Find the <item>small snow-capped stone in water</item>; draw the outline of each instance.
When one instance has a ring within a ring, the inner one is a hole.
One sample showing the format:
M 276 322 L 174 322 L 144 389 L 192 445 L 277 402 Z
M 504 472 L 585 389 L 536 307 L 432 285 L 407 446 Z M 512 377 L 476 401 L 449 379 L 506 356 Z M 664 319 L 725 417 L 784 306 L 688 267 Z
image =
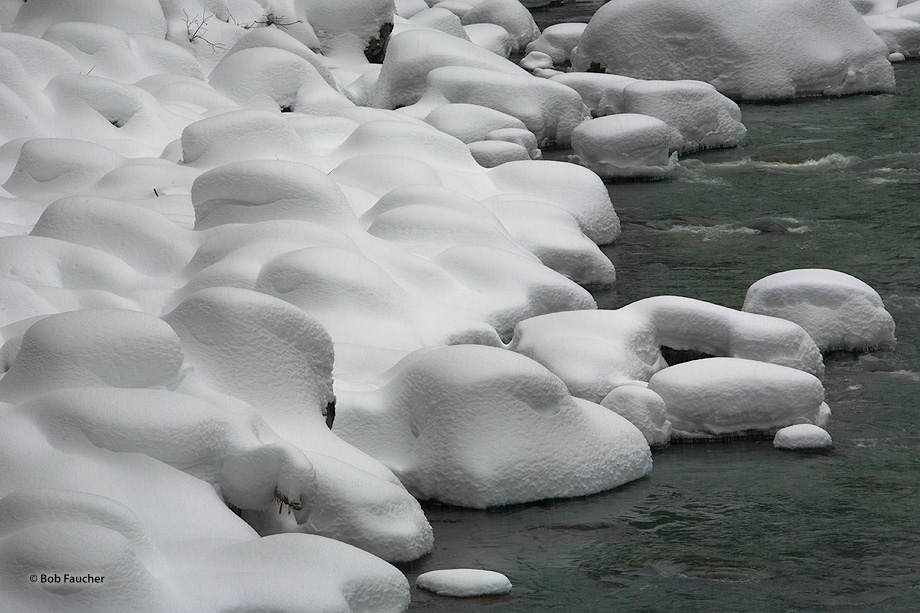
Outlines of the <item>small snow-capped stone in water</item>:
M 832 446 L 832 439 L 829 433 L 824 429 L 812 424 L 797 424 L 780 429 L 775 436 L 773 444 L 778 449 L 791 449 L 795 450 L 806 449 L 825 449 Z
M 461 597 L 469 597 L 506 594 L 511 591 L 512 585 L 509 579 L 504 575 L 494 571 L 471 569 L 448 569 L 446 570 L 430 571 L 419 576 L 416 581 L 416 586 L 442 596 Z
M 898 52 L 894 52 L 889 55 L 889 61 L 893 63 L 905 61 L 905 57 L 903 53 Z

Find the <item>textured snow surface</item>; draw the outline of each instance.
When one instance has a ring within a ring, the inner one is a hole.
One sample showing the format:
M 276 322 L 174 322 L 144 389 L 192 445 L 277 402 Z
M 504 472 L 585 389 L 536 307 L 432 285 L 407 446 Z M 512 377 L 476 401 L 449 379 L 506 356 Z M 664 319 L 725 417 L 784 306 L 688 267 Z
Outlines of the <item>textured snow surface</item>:
M 645 79 L 692 79 L 709 82 L 728 97 L 743 99 L 781 99 L 810 95 L 840 95 L 860 92 L 893 91 L 895 83 L 886 48 L 847 0 L 741 0 L 728 5 L 717 0 L 692 0 L 684 3 L 667 0 L 622 0 L 604 5 L 593 16 L 579 42 L 573 63 L 574 69 L 584 71 L 595 63 L 609 72 Z
M 677 148 L 682 136 L 677 130 L 659 119 L 647 115 L 632 113 L 621 113 L 591 120 L 578 126 L 572 134 L 572 161 L 590 168 L 603 178 L 639 177 L 644 178 L 662 178 L 674 172 L 678 165 L 676 153 L 672 155 L 671 150 Z
M 427 572 L 419 575 L 416 581 L 416 586 L 443 596 L 460 597 L 468 597 L 505 594 L 511 591 L 512 585 L 508 578 L 503 574 L 493 571 L 473 569 L 449 569 Z
M 754 283 L 748 290 L 743 307 L 744 311 L 788 319 L 802 326 L 812 337 L 822 352 L 837 350 L 860 351 L 880 349 L 893 350 L 895 346 L 895 324 L 892 317 L 886 310 L 880 296 L 868 285 L 855 277 L 838 271 L 823 269 L 802 269 L 776 273 Z

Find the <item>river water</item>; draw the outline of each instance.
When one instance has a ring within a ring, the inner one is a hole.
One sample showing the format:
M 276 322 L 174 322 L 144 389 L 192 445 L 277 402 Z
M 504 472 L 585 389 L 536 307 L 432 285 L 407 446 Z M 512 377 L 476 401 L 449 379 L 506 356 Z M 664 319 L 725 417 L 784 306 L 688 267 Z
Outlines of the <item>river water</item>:
M 619 271 L 615 289 L 595 294 L 601 308 L 615 308 L 647 296 L 676 293 L 740 309 L 748 285 L 769 274 L 798 267 L 834 268 L 859 277 L 879 292 L 897 324 L 898 350 L 861 356 L 842 354 L 826 356 L 825 397 L 833 412 L 828 428 L 836 447 L 826 454 L 779 452 L 769 439 L 674 445 L 655 453 L 653 474 L 643 480 L 594 496 L 479 511 L 425 505 L 435 532 L 435 552 L 403 567 L 411 583 L 423 571 L 459 567 L 486 568 L 506 573 L 516 587 L 508 596 L 457 600 L 413 590 L 412 611 L 734 611 L 920 611 L 920 63 L 896 64 L 897 94 L 741 107 L 749 135 L 746 147 L 686 156 L 677 177 L 664 182 L 611 184 L 609 190 L 624 227 L 621 239 L 604 249 Z M 599 2 L 584 2 L 533 11 L 542 27 L 558 21 L 587 21 Z M 752 228 L 765 219 L 782 225 L 787 233 L 761 233 Z M 563 158 L 567 152 L 551 152 L 546 157 Z

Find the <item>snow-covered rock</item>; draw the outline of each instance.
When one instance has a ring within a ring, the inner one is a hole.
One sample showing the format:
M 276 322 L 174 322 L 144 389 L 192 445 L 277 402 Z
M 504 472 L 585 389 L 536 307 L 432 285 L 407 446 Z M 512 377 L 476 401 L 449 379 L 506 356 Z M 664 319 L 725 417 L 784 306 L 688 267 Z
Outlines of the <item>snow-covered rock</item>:
M 442 596 L 459 597 L 469 597 L 506 594 L 511 591 L 512 585 L 509 579 L 499 572 L 476 569 L 445 569 L 447 570 L 430 571 L 419 575 L 416 581 L 416 586 Z
M 674 172 L 678 168 L 677 154 L 672 152 L 682 140 L 679 132 L 661 120 L 651 116 L 633 113 L 623 113 L 598 118 L 582 123 L 573 130 L 571 140 L 573 152 L 572 161 L 587 167 L 604 179 L 627 178 L 663 178 Z
M 507 58 L 511 55 L 515 42 L 511 35 L 502 27 L 496 24 L 488 23 L 476 23 L 463 26 L 469 39 L 477 45 L 503 58 Z
M 650 446 L 659 446 L 667 444 L 670 439 L 672 428 L 665 403 L 661 396 L 643 385 L 623 385 L 615 388 L 603 398 L 600 404 L 627 419 L 642 432 Z
M 622 113 L 626 112 L 624 97 L 625 88 L 637 80 L 630 77 L 608 74 L 589 72 L 569 72 L 549 77 L 553 80 L 577 91 L 593 116 L 598 117 L 616 113 Z
M 512 53 L 522 51 L 528 44 L 540 35 L 540 31 L 529 11 L 517 0 L 484 0 L 475 4 L 472 8 L 464 13 L 462 20 L 463 25 L 469 25 L 481 23 L 488 23 L 500 26 L 508 32 L 512 38 L 513 42 Z
M 423 109 L 428 101 L 475 104 L 496 110 L 520 119 L 535 136 L 541 145 L 551 143 L 561 146 L 569 144 L 574 129 L 589 117 L 588 111 L 577 92 L 558 83 L 526 74 L 507 74 L 488 69 L 459 66 L 446 66 L 431 70 L 427 77 L 427 91 L 419 104 Z
M 645 79 L 691 79 L 709 82 L 725 95 L 741 99 L 781 99 L 812 95 L 841 95 L 863 92 L 892 92 L 896 84 L 886 48 L 847 0 L 779 0 L 767 3 L 756 0 L 741 0 L 728 6 L 717 0 L 695 0 L 677 3 L 666 0 L 625 0 L 605 4 L 594 14 L 579 43 L 573 62 L 575 70 L 586 71 L 594 64 L 610 72 Z
M 857 351 L 894 349 L 896 343 L 894 322 L 876 291 L 855 277 L 839 271 L 823 269 L 801 269 L 776 273 L 756 282 L 748 289 L 743 308 L 747 312 L 763 314 L 790 320 L 798 324 L 808 332 L 822 352 L 837 350 Z
M 823 411 L 824 389 L 820 381 L 815 376 L 793 368 L 751 360 L 732 358 L 709 358 L 686 362 L 665 368 L 652 376 L 648 383 L 648 389 L 658 394 L 664 401 L 668 417 L 676 437 L 697 438 L 769 431 L 796 423 L 824 424 L 827 416 Z
M 773 443 L 777 449 L 803 450 L 816 449 L 826 449 L 833 445 L 832 439 L 829 433 L 821 427 L 811 424 L 797 424 L 780 429 L 776 434 Z
M 482 166 L 486 168 L 492 168 L 508 162 L 530 160 L 530 154 L 526 148 L 516 143 L 498 140 L 486 140 L 470 143 L 468 146 L 475 160 Z
M 803 328 L 787 320 L 739 311 L 693 299 L 673 296 L 659 296 L 634 302 L 619 309 L 553 313 L 523 321 L 516 327 L 511 348 L 538 361 L 563 380 L 573 395 L 599 402 L 613 389 L 622 385 L 647 382 L 655 373 L 668 366 L 661 353 L 662 345 L 677 350 L 692 350 L 715 356 L 727 356 L 784 365 L 818 376 L 823 376 L 824 366 L 818 347 Z
M 573 50 L 578 44 L 583 34 L 587 24 L 581 23 L 558 23 L 546 27 L 538 38 L 527 44 L 525 53 L 536 51 L 549 55 L 556 66 L 562 66 L 571 61 Z
M 906 58 L 920 55 L 920 23 L 913 20 L 898 17 L 888 14 L 871 14 L 864 17 L 866 23 L 887 45 L 890 53 L 899 53 Z
M 677 148 L 680 154 L 703 149 L 740 146 L 744 142 L 747 130 L 741 122 L 741 111 L 736 103 L 719 93 L 712 85 L 699 81 L 682 80 L 678 81 L 636 80 L 623 89 L 622 102 L 626 113 L 633 113 L 651 116 L 663 121 L 680 132 L 681 142 Z
M 571 397 L 562 382 L 538 363 L 505 349 L 472 345 L 462 345 L 440 348 L 427 348 L 409 355 L 384 376 L 377 390 L 340 394 L 341 413 L 336 430 L 345 439 L 384 462 L 416 496 L 452 504 L 480 508 L 552 497 L 580 495 L 612 488 L 645 475 L 651 469 L 651 457 L 644 436 L 626 420 L 598 405 Z

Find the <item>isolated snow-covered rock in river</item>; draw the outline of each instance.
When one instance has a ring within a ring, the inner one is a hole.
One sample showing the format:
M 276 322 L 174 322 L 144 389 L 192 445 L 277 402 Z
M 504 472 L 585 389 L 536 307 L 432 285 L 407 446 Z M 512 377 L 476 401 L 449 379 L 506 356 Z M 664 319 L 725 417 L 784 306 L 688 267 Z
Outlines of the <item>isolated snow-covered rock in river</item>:
M 413 494 L 451 504 L 480 508 L 555 497 L 581 495 L 612 488 L 645 475 L 651 468 L 651 456 L 644 436 L 626 420 L 598 405 L 570 396 L 562 382 L 539 364 L 505 349 L 472 345 L 422 349 L 406 357 L 385 375 L 377 391 L 342 393 L 336 429 L 343 438 L 387 464 Z
M 632 113 L 623 113 L 590 120 L 576 127 L 572 133 L 572 161 L 587 167 L 604 179 L 635 177 L 640 178 L 662 178 L 674 172 L 678 168 L 677 154 L 669 151 L 678 148 L 682 140 L 679 132 L 661 120 L 651 116 Z
M 736 357 L 785 365 L 819 376 L 824 372 L 822 357 L 815 343 L 801 327 L 787 320 L 748 313 L 688 298 L 673 296 L 658 296 L 634 302 L 619 309 L 552 313 L 520 322 L 516 328 L 510 348 L 540 362 L 564 381 L 573 395 L 599 402 L 612 390 L 621 385 L 642 383 L 667 365 L 661 353 L 661 346 L 679 350 L 694 350 L 711 355 Z
M 686 2 L 672 2 L 668 0 L 622 0 L 604 5 L 594 14 L 579 43 L 573 62 L 575 70 L 584 71 L 596 63 L 610 72 L 646 79 L 693 79 L 709 82 L 725 95 L 742 99 L 780 99 L 811 95 L 841 95 L 863 92 L 892 92 L 895 82 L 886 47 L 871 30 L 847 0 L 740 0 L 727 5 L 718 0 L 693 0 Z
M 895 349 L 895 322 L 886 310 L 878 293 L 865 283 L 850 275 L 835 270 L 819 269 L 801 269 L 776 273 L 754 283 L 748 290 L 743 307 L 744 311 L 768 315 L 793 321 L 805 329 L 823 352 L 838 350 L 858 351 Z
M 512 585 L 509 579 L 503 574 L 493 571 L 474 569 L 449 569 L 427 572 L 419 575 L 416 581 L 416 586 L 442 596 L 459 597 L 469 597 L 506 594 L 511 591 Z
M 797 423 L 825 424 L 827 415 L 823 412 L 824 389 L 819 379 L 805 372 L 784 366 L 734 358 L 709 358 L 682 363 L 659 371 L 649 381 L 649 389 L 663 397 L 675 435 L 692 438 L 767 431 Z
M 637 80 L 623 88 L 623 104 L 626 112 L 647 115 L 660 119 L 680 132 L 681 142 L 677 148 L 680 153 L 719 147 L 735 147 L 743 144 L 747 131 L 741 120 L 741 111 L 736 103 L 719 93 L 712 85 L 699 81 L 683 80 L 679 81 Z
M 780 429 L 776 434 L 773 443 L 777 449 L 805 450 L 812 449 L 825 449 L 833 445 L 831 435 L 821 427 L 811 424 L 797 424 Z

